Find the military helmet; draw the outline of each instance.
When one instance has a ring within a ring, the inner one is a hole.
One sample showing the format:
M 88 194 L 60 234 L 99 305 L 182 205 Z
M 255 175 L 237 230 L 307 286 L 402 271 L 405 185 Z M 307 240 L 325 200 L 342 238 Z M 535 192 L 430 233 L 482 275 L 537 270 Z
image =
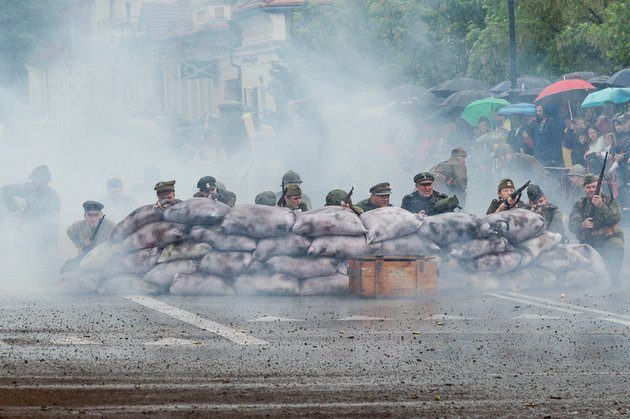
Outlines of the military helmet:
M 270 191 L 266 191 L 259 193 L 255 198 L 255 204 L 271 206 L 275 206 L 276 204 L 276 196 L 274 192 Z
M 342 202 L 343 201 L 344 201 L 348 193 L 340 189 L 334 189 L 336 190 L 332 190 L 326 195 L 325 202 L 325 206 L 340 206 Z
M 583 177 L 586 175 L 586 171 L 584 167 L 580 164 L 574 164 L 569 170 L 567 174 L 567 176 L 576 176 Z
M 42 165 L 35 168 L 34 168 L 29 177 L 30 180 L 36 182 L 46 182 L 46 183 L 51 181 L 51 173 L 47 165 Z
M 302 182 L 300 176 L 295 172 L 291 170 L 290 170 L 284 174 L 282 178 L 282 184 L 285 185 L 289 183 L 296 184 L 301 184 Z

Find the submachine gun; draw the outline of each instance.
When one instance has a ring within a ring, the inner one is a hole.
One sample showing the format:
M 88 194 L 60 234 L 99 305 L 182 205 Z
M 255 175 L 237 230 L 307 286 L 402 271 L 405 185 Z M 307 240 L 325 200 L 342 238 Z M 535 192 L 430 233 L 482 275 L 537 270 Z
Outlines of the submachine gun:
M 596 188 L 594 196 L 600 195 L 603 181 L 605 174 L 606 165 L 609 152 L 606 152 L 601 170 L 600 171 Z M 596 207 L 594 205 L 590 206 L 587 214 L 587 218 L 591 218 L 594 216 L 594 212 Z
M 281 207 L 285 207 L 286 205 L 286 195 L 287 189 L 283 181 L 282 186 L 282 193 L 276 204 L 276 206 Z
M 522 194 L 527 188 L 531 182 L 531 180 L 528 180 L 525 184 L 520 187 L 510 194 L 509 199 L 510 199 L 515 202 L 511 206 L 508 202 L 508 199 L 502 200 L 499 203 L 499 208 L 503 203 L 506 207 L 506 209 L 509 209 L 516 205 L 520 200 Z

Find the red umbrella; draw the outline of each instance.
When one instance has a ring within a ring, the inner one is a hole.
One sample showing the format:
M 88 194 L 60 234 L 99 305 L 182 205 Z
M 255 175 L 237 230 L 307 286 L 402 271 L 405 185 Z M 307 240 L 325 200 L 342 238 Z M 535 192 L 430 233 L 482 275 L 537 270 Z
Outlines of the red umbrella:
M 555 82 L 544 88 L 534 101 L 536 102 L 544 98 L 552 96 L 558 94 L 564 93 L 572 91 L 581 91 L 585 92 L 589 90 L 597 90 L 594 86 L 588 82 L 584 80 L 578 79 L 568 79 Z

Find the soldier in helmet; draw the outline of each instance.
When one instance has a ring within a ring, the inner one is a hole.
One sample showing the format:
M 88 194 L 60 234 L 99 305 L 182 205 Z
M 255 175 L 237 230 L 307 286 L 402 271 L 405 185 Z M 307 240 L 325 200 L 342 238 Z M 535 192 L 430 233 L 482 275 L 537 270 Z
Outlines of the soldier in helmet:
M 276 195 L 274 192 L 270 191 L 266 191 L 259 193 L 255 198 L 255 204 L 262 205 L 271 206 L 275 206 L 277 201 L 276 199 Z
M 450 198 L 446 195 L 433 189 L 434 177 L 431 173 L 425 172 L 421 172 L 414 176 L 414 182 L 417 190 L 405 196 L 400 207 L 416 214 L 429 216 L 452 211 L 460 205 L 456 195 Z
M 616 199 L 595 194 L 599 177 L 592 174 L 586 174 L 583 180 L 583 187 L 585 195 L 574 204 L 569 221 L 569 227 L 581 243 L 589 244 L 599 252 L 605 260 L 609 274 L 614 285 L 620 285 L 621 278 L 620 273 L 623 264 L 624 250 L 624 234 L 619 225 L 621 218 L 621 209 Z
M 294 184 L 288 184 L 285 188 L 284 194 L 283 195 L 284 199 L 279 204 L 279 206 L 288 208 L 292 210 L 300 210 L 304 212 L 308 210 L 306 206 L 302 201 L 302 192 L 299 186 Z
M 330 191 L 326 196 L 325 201 L 325 206 L 340 206 L 351 209 L 358 215 L 362 214 L 364 212 L 362 208 L 356 205 L 352 205 L 352 208 L 350 207 L 351 203 L 346 202 L 347 192 L 343 190 L 339 189 L 335 189 Z
M 435 176 L 434 187 L 449 194 L 456 194 L 464 206 L 466 196 L 467 182 L 467 171 L 466 162 L 467 154 L 465 149 L 461 147 L 452 149 L 450 159 L 440 163 L 429 171 Z
M 566 175 L 568 180 L 566 190 L 566 201 L 568 204 L 569 209 L 577 199 L 583 195 L 583 182 L 586 171 L 583 165 L 578 164 L 574 164 L 569 170 Z
M 498 199 L 493 199 L 486 213 L 487 214 L 491 214 L 516 208 L 527 208 L 527 205 L 522 202 L 520 198 L 512 199 L 510 196 L 516 189 L 512 180 L 507 178 L 501 180 L 497 189 Z
M 559 233 L 564 237 L 564 227 L 562 219 L 562 214 L 556 205 L 550 203 L 548 199 L 540 187 L 534 184 L 530 184 L 527 189 L 527 193 L 529 201 L 529 206 L 532 211 L 542 215 L 546 222 L 549 231 Z
M 369 189 L 370 197 L 363 200 L 357 203 L 356 206 L 360 207 L 364 212 L 366 212 L 377 208 L 391 206 L 390 201 L 391 190 L 390 183 L 386 182 L 376 184 Z
M 18 216 L 24 222 L 45 220 L 55 223 L 60 211 L 60 200 L 59 196 L 49 185 L 51 178 L 51 173 L 47 166 L 43 165 L 35 168 L 29 177 L 29 182 L 4 186 L 1 190 L 2 197 L 8 211 Z M 22 198 L 24 201 L 24 205 L 20 206 L 15 198 Z
M 203 176 L 197 183 L 197 187 L 199 190 L 192 197 L 201 197 L 212 198 L 229 206 L 234 207 L 236 200 L 236 195 L 233 193 L 219 188 L 219 184 L 213 176 Z
M 300 186 L 302 183 L 300 176 L 295 172 L 290 170 L 284 174 L 282 178 L 282 182 L 281 186 L 282 190 L 276 194 L 276 200 L 280 199 L 282 195 L 282 192 L 286 186 L 291 184 Z M 302 203 L 304 203 L 308 211 L 312 208 L 312 204 L 310 199 L 307 194 L 303 194 L 302 199 Z
M 170 181 L 161 181 L 157 183 L 154 187 L 158 200 L 156 204 L 159 209 L 165 210 L 170 207 L 183 201 L 175 198 L 175 190 L 174 186 L 176 182 L 174 179 Z

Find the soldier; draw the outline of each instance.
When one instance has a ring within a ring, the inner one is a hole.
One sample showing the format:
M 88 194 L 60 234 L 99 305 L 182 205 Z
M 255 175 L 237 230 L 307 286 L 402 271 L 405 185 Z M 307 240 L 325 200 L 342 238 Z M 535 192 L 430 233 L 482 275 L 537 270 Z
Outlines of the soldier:
M 49 185 L 51 178 L 51 173 L 47 166 L 43 165 L 35 168 L 29 177 L 30 182 L 4 186 L 1 190 L 2 197 L 8 211 L 18 216 L 20 220 L 26 223 L 42 221 L 55 223 L 60 211 L 60 200 L 59 196 Z M 24 204 L 21 208 L 15 198 L 20 198 L 24 199 Z
M 266 191 L 259 193 L 255 198 L 255 204 L 262 205 L 271 206 L 275 206 L 277 201 L 275 193 L 271 191 Z
M 154 187 L 158 200 L 156 204 L 159 209 L 165 210 L 170 207 L 183 201 L 175 198 L 175 191 L 174 186 L 176 182 L 174 179 L 170 181 L 161 181 L 157 183 Z
M 290 170 L 284 174 L 282 178 L 281 191 L 276 193 L 276 201 L 279 200 L 282 195 L 282 192 L 286 186 L 291 184 L 300 186 L 302 183 L 300 176 L 295 172 Z M 302 201 L 305 205 L 308 211 L 312 208 L 312 204 L 310 198 L 305 193 L 302 197 Z
M 325 206 L 340 206 L 351 209 L 358 215 L 362 214 L 364 212 L 362 208 L 356 205 L 352 205 L 352 208 L 350 208 L 351 203 L 346 202 L 347 192 L 343 190 L 339 189 L 335 189 L 330 191 L 326 196 L 325 201 Z
M 532 211 L 542 215 L 546 222 L 549 231 L 559 233 L 564 237 L 564 227 L 562 219 L 562 214 L 558 208 L 558 207 L 548 201 L 547 197 L 539 186 L 534 184 L 530 184 L 527 189 L 527 193 L 529 201 L 529 206 Z
M 369 189 L 370 197 L 365 199 L 361 201 L 355 205 L 359 207 L 365 212 L 381 207 L 392 206 L 389 202 L 391 193 L 390 183 L 383 182 L 373 186 Z
M 429 216 L 452 211 L 460 205 L 456 195 L 450 198 L 445 194 L 438 192 L 433 189 L 434 177 L 431 173 L 423 172 L 414 176 L 414 180 L 416 188 L 414 192 L 404 196 L 401 206 L 402 208 L 414 213 L 425 216 Z
M 79 254 L 74 258 L 67 261 L 61 266 L 60 270 L 61 274 L 77 267 L 83 258 L 88 252 L 99 244 L 107 240 L 115 225 L 112 221 L 106 219 L 102 212 L 104 205 L 96 201 L 86 201 L 83 203 L 84 213 L 84 219 L 73 223 L 67 230 L 67 235 L 79 251 Z
M 599 177 L 592 174 L 587 174 L 583 181 L 584 196 L 574 204 L 569 221 L 569 227 L 581 243 L 589 244 L 599 252 L 604 259 L 613 284 L 620 285 L 620 273 L 623 262 L 624 250 L 624 236 L 619 224 L 621 217 L 621 212 L 618 202 L 611 196 L 610 198 L 595 194 Z
M 304 212 L 308 211 L 307 207 L 302 201 L 302 192 L 299 186 L 294 184 L 290 184 L 285 187 L 284 195 L 284 199 L 279 204 L 280 207 L 284 207 L 288 208 L 292 210 L 300 210 Z
M 203 176 L 197 183 L 197 187 L 199 190 L 192 197 L 202 197 L 211 198 L 230 206 L 230 207 L 234 207 L 236 200 L 236 195 L 229 191 L 223 190 L 218 187 L 218 183 L 214 177 L 210 176 Z
M 507 178 L 501 180 L 497 189 L 498 199 L 493 199 L 486 213 L 487 214 L 491 214 L 515 208 L 528 208 L 520 199 L 520 197 L 513 199 L 509 197 L 516 189 L 512 180 Z
M 449 194 L 456 194 L 464 206 L 466 196 L 467 182 L 467 171 L 466 162 L 467 154 L 465 148 L 459 147 L 452 149 L 450 159 L 440 163 L 429 171 L 435 176 L 434 184 L 434 188 L 447 192 Z
M 586 173 L 585 167 L 579 164 L 574 164 L 569 170 L 566 175 L 568 180 L 567 185 L 565 196 L 569 208 L 583 193 L 583 180 Z
M 235 206 L 237 198 L 235 193 L 227 190 L 225 184 L 222 182 L 217 180 L 216 183 L 218 193 L 221 198 L 220 200 L 229 206 L 233 208 Z
M 101 203 L 108 208 L 109 219 L 118 221 L 121 220 L 132 211 L 138 207 L 136 200 L 132 197 L 125 194 L 122 181 L 118 178 L 112 178 L 107 180 L 107 196 L 101 199 Z

